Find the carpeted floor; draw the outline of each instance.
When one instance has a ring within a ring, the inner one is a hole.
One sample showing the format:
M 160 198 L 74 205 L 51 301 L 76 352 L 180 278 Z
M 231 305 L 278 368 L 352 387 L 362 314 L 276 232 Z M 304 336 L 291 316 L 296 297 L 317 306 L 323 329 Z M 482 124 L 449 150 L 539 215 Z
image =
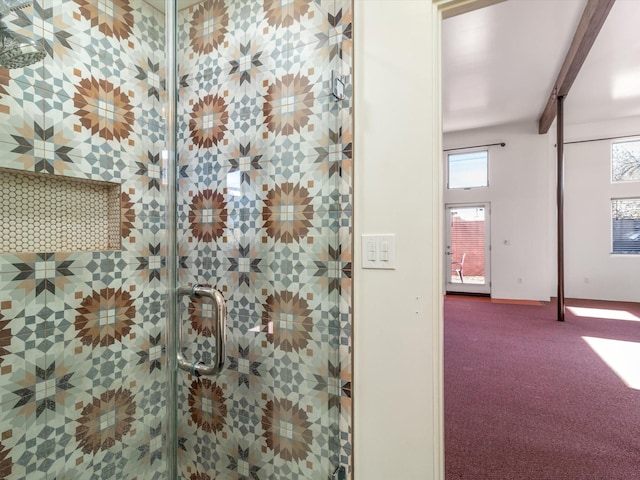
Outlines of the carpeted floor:
M 640 304 L 568 301 L 568 305 L 579 308 L 576 315 L 568 309 L 565 323 L 555 322 L 555 307 L 552 303 L 539 306 L 499 304 L 455 297 L 445 300 L 445 441 L 446 479 L 501 480 L 563 480 L 567 479 L 618 480 L 640 479 L 640 391 L 629 387 L 592 349 L 583 337 L 623 341 L 625 348 L 640 348 L 640 320 Z

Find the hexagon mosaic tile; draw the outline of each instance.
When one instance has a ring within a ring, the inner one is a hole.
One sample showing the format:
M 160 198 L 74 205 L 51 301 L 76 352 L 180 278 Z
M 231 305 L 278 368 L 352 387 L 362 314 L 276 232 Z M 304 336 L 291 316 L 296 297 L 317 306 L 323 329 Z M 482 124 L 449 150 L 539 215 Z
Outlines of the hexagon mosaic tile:
M 103 182 L 75 179 L 66 179 L 60 176 L 42 175 L 0 169 L 0 222 L 3 227 L 0 233 L 0 252 L 87 251 L 111 250 L 120 248 L 120 185 Z

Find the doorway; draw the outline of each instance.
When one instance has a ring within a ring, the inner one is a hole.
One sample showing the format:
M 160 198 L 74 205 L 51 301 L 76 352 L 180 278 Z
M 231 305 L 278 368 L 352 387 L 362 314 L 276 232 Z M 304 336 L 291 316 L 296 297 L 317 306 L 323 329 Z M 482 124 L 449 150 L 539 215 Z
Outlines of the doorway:
M 490 295 L 491 291 L 490 263 L 490 203 L 480 203 L 478 204 L 450 204 L 445 206 L 445 254 L 444 259 L 445 271 L 445 290 L 449 293 L 464 293 Z

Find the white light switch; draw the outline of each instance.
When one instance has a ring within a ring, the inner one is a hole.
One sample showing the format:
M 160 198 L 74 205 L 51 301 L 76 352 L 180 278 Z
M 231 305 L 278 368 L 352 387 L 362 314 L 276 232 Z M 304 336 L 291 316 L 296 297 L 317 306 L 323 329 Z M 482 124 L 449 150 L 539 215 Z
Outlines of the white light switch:
M 380 245 L 380 260 L 383 262 L 388 262 L 389 260 L 389 243 L 386 241 L 382 241 Z
M 362 260 L 363 268 L 378 269 L 396 269 L 396 264 L 395 239 L 395 234 L 368 235 L 362 235 Z
M 366 242 L 367 260 L 369 261 L 373 261 L 373 262 L 377 260 L 377 249 L 376 242 L 371 240 Z

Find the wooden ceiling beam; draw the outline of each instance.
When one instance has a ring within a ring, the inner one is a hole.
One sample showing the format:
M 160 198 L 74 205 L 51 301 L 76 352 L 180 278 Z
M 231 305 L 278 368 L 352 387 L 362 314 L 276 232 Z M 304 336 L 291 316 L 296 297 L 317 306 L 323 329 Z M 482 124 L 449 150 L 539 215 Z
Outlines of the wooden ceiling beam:
M 588 0 L 570 46 L 551 93 L 539 121 L 539 134 L 547 133 L 557 114 L 556 97 L 567 95 L 599 33 L 613 5 L 616 0 Z
M 448 2 L 442 12 L 442 18 L 445 19 L 449 18 L 474 11 L 483 8 L 506 1 L 507 0 L 462 0 L 455 2 Z

